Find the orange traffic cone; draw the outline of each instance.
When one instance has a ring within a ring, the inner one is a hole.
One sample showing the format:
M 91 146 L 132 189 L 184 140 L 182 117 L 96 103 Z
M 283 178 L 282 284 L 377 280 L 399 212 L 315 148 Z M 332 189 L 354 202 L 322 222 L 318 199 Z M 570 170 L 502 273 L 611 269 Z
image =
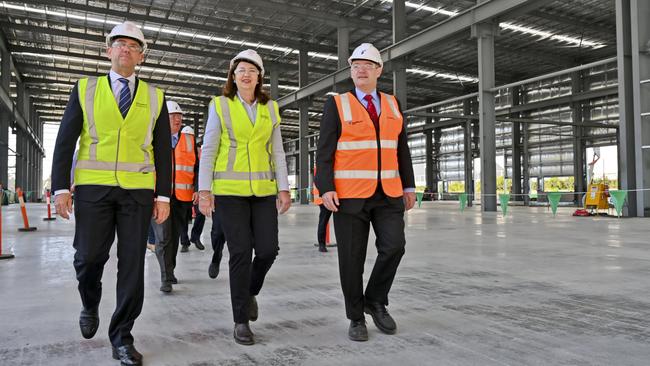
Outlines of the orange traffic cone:
M 47 190 L 46 193 L 47 213 L 47 217 L 43 218 L 43 221 L 49 221 L 56 220 L 56 217 L 52 217 L 51 212 L 51 194 L 50 190 Z
M 35 227 L 30 227 L 29 225 L 24 198 L 23 196 L 23 192 L 21 188 L 17 188 L 16 191 L 18 195 L 20 205 L 21 209 L 21 213 L 23 218 L 24 227 L 23 228 L 19 228 L 18 231 L 34 231 L 38 229 Z

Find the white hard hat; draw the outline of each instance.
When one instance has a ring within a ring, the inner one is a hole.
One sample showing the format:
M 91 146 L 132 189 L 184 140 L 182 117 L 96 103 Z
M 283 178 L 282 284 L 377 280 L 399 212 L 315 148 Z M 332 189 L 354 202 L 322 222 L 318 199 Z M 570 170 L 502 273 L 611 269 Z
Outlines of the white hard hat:
M 357 47 L 349 58 L 348 63 L 352 66 L 352 61 L 357 60 L 367 60 L 373 62 L 377 64 L 381 67 L 383 67 L 383 62 L 379 50 L 370 43 L 363 43 Z
M 108 47 L 111 47 L 113 39 L 117 37 L 127 37 L 135 40 L 139 42 L 142 47 L 143 52 L 147 49 L 147 45 L 143 34 L 139 27 L 135 23 L 128 21 L 124 22 L 115 26 L 112 30 L 106 37 L 106 43 Z
M 250 49 L 245 49 L 247 50 L 242 51 L 233 58 L 230 63 L 230 70 L 236 61 L 244 61 L 252 63 L 260 69 L 261 75 L 263 77 L 265 72 L 262 60 L 258 53 L 254 50 Z
M 168 113 L 179 113 L 183 114 L 183 112 L 178 103 L 170 100 L 171 101 L 166 101 L 166 105 L 168 110 Z
M 194 135 L 194 129 L 190 126 L 185 126 L 181 131 L 181 133 L 189 134 Z

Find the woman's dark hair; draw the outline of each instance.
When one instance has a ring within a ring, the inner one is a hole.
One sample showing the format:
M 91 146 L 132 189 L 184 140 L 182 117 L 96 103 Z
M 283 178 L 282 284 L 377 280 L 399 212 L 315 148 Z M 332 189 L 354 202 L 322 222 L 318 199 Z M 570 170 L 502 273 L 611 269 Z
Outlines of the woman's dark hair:
M 228 78 L 224 87 L 223 86 L 222 94 L 232 100 L 237 94 L 237 86 L 235 82 L 235 76 L 234 72 L 240 62 L 245 60 L 237 60 L 230 69 L 228 73 Z M 271 99 L 267 92 L 262 89 L 263 77 L 262 79 L 261 71 L 258 66 L 252 63 L 258 70 L 258 82 L 255 88 L 254 94 L 256 99 L 260 104 L 264 105 Z

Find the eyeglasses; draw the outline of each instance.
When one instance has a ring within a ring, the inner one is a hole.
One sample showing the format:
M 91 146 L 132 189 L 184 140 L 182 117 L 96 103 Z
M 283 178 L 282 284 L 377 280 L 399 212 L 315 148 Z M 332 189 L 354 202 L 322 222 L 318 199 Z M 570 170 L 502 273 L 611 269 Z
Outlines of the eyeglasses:
M 241 75 L 249 74 L 250 75 L 255 75 L 259 74 L 259 71 L 256 69 L 245 69 L 241 68 L 243 69 L 237 69 L 233 72 L 236 74 Z
M 111 46 L 112 48 L 123 49 L 127 48 L 130 51 L 134 52 L 141 53 L 143 49 L 140 45 L 132 44 L 127 44 L 126 42 L 122 41 L 115 41 Z
M 373 64 L 352 64 L 351 67 L 352 70 L 357 71 L 362 70 L 369 71 L 377 68 L 377 65 Z

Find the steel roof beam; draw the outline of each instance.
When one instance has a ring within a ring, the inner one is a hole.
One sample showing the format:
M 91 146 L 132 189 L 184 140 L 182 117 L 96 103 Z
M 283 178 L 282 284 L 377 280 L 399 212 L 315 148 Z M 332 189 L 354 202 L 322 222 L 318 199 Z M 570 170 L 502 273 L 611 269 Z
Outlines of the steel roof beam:
M 529 11 L 550 2 L 551 0 L 494 0 L 481 3 L 461 13 L 457 16 L 436 24 L 389 46 L 381 51 L 383 61 L 387 62 L 407 55 L 422 48 L 443 40 L 460 32 L 465 31 L 473 24 L 486 21 L 498 17 L 505 16 L 524 8 Z M 285 106 L 330 88 L 337 83 L 345 80 L 349 74 L 348 66 L 324 77 L 302 88 L 283 97 L 278 100 L 279 106 Z
M 54 0 L 43 1 L 25 0 L 21 2 L 26 4 L 47 6 L 51 7 L 56 6 L 61 8 L 112 16 L 123 19 L 155 23 L 177 27 L 184 30 L 192 29 L 199 30 L 224 36 L 230 35 L 245 38 L 245 40 L 255 43 L 261 41 L 272 45 L 275 44 L 295 49 L 299 48 L 303 42 L 284 39 L 280 37 L 267 36 L 260 32 L 252 33 L 234 30 L 233 27 L 226 29 L 208 25 L 187 22 L 124 11 L 100 7 Z M 337 48 L 314 43 L 309 43 L 309 49 L 316 52 L 324 52 L 335 53 Z M 229 20 L 228 22 L 235 23 L 241 23 L 242 26 L 248 26 L 246 23 Z M 103 31 L 104 27 L 98 26 L 97 29 Z

